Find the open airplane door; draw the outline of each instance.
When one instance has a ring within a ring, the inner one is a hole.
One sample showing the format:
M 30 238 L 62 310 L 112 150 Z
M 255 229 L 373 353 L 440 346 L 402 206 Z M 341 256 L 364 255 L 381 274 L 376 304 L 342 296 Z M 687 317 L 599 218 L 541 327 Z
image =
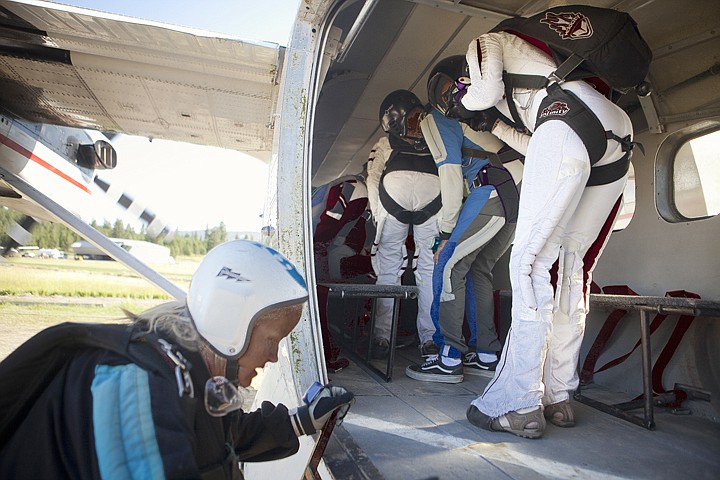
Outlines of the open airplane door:
M 255 402 L 265 399 L 291 407 L 299 404 L 304 393 L 315 381 L 327 383 L 317 304 L 312 246 L 310 191 L 312 112 L 324 72 L 322 59 L 327 55 L 322 49 L 326 32 L 321 32 L 319 27 L 325 19 L 330 1 L 307 1 L 301 2 L 285 61 L 275 123 L 275 147 L 269 175 L 270 183 L 264 214 L 263 242 L 283 253 L 305 274 L 310 292 L 308 305 L 297 327 L 281 344 L 278 363 L 267 365 Z M 245 477 L 249 479 L 276 478 L 304 478 L 310 458 L 322 453 L 313 451 L 323 449 L 323 435 L 320 431 L 313 437 L 300 437 L 300 449 L 294 456 L 270 462 L 244 464 Z

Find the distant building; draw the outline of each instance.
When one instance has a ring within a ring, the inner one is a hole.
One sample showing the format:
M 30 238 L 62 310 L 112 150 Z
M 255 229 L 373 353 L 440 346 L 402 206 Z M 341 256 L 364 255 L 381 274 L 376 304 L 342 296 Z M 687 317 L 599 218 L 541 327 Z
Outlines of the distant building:
M 62 251 L 56 248 L 44 248 L 38 250 L 37 255 L 42 258 L 62 259 L 66 257 L 65 252 Z
M 174 264 L 175 260 L 170 254 L 170 248 L 149 242 L 137 240 L 111 238 L 109 239 L 130 253 L 142 262 L 149 264 Z M 81 256 L 88 259 L 107 260 L 112 260 L 107 254 L 89 242 L 84 240 L 72 243 L 71 248 L 76 256 Z

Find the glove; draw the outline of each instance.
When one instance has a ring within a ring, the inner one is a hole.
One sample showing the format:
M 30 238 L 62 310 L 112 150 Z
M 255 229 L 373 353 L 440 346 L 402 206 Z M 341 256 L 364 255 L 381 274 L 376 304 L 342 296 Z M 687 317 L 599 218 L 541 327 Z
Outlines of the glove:
M 474 116 L 466 122 L 474 131 L 491 131 L 495 123 L 500 117 L 500 112 L 494 107 L 478 112 L 473 112 Z
M 297 436 L 306 435 L 311 435 L 322 429 L 327 421 L 335 411 L 338 411 L 338 425 L 354 401 L 354 395 L 344 388 L 335 386 L 325 385 L 310 401 L 310 403 L 289 411 L 291 422 Z

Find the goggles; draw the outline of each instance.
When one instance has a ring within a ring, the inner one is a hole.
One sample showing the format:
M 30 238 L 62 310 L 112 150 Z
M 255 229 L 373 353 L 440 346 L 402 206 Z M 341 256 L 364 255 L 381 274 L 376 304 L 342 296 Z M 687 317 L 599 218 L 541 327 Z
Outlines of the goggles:
M 422 138 L 420 126 L 421 121 L 425 118 L 425 112 L 422 108 L 418 107 L 408 115 L 407 120 L 407 129 L 406 136 L 412 138 Z
M 204 397 L 205 407 L 208 414 L 214 417 L 221 417 L 226 415 L 231 412 L 241 409 L 243 402 L 243 396 L 239 388 L 226 378 L 221 376 L 215 376 L 207 380 L 205 387 Z
M 470 83 L 470 78 L 462 76 L 454 80 L 446 74 L 439 72 L 428 81 L 428 89 L 431 102 L 435 108 L 446 117 L 452 117 L 454 111 L 459 104 L 461 99 L 465 94 Z

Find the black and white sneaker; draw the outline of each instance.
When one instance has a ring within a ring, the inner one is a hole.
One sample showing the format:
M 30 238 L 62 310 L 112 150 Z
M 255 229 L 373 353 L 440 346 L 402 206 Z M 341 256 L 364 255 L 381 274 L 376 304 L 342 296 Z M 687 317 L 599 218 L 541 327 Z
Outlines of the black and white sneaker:
M 411 378 L 421 381 L 445 383 L 459 383 L 463 381 L 463 365 L 461 363 L 456 366 L 449 366 L 443 363 L 440 355 L 429 358 L 426 362 L 420 365 L 414 364 L 408 366 L 405 371 L 406 375 Z
M 464 373 L 472 375 L 476 375 L 489 377 L 493 376 L 499 361 L 497 359 L 493 362 L 487 363 L 480 360 L 476 352 L 470 352 L 465 355 L 463 361 Z

